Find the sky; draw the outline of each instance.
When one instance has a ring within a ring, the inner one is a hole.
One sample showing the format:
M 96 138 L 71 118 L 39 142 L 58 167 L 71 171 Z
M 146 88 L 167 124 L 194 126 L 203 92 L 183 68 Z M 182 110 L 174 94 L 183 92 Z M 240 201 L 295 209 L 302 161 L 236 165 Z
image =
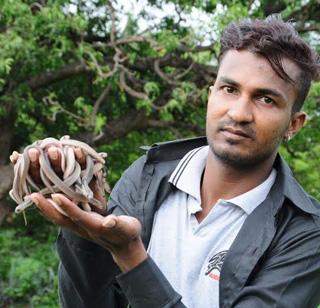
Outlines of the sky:
M 117 12 L 120 21 L 117 27 L 120 31 L 124 28 L 127 22 L 127 17 L 129 13 L 134 17 L 138 16 L 141 11 L 143 10 L 147 11 L 148 15 L 152 17 L 150 21 L 145 18 L 139 18 L 138 21 L 139 32 L 146 30 L 154 25 L 159 23 L 163 17 L 170 15 L 175 17 L 178 21 L 178 16 L 172 3 L 164 4 L 162 5 L 161 9 L 150 6 L 146 0 L 118 0 L 116 5 L 113 3 Z M 207 30 L 211 28 L 210 24 L 212 20 L 212 14 L 210 15 L 195 8 L 192 8 L 190 14 L 183 13 L 182 16 L 185 20 L 180 23 L 184 26 L 192 27 L 199 36 L 202 37 L 204 42 L 208 42 L 212 41 L 212 34 Z M 70 5 L 68 10 L 76 14 L 76 5 Z M 95 12 L 96 15 L 105 14 L 105 10 L 100 12 Z M 222 10 L 223 8 L 218 5 L 217 10 Z
M 146 0 L 118 0 L 119 3 L 118 6 L 123 6 L 125 12 L 130 13 L 134 16 L 137 16 L 142 9 L 145 9 L 152 17 L 152 22 L 142 18 L 139 19 L 138 24 L 139 27 L 142 31 L 148 29 L 152 23 L 158 24 L 162 18 L 169 15 L 171 16 L 175 16 L 176 20 L 178 20 L 178 15 L 175 10 L 174 4 L 170 3 L 162 5 L 161 9 L 154 7 L 150 6 Z M 185 19 L 181 23 L 182 26 L 187 26 L 192 27 L 199 36 L 203 38 L 204 42 L 208 42 L 212 41 L 212 37 L 208 37 L 213 35 L 209 33 L 208 29 L 212 28 L 210 24 L 212 20 L 212 14 L 210 15 L 196 8 L 192 8 L 191 13 L 187 14 L 183 13 L 182 16 Z M 123 22 L 125 26 L 125 18 Z M 219 10 L 219 6 L 217 9 Z

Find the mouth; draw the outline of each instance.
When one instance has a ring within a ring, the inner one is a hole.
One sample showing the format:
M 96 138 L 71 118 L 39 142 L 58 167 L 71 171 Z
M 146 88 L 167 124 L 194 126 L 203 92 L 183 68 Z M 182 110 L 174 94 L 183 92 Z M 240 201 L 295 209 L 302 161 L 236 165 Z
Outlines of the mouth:
M 225 133 L 227 135 L 234 138 L 248 138 L 252 139 L 252 135 L 242 130 L 236 129 L 232 127 L 227 126 L 227 127 L 222 128 L 221 131 Z

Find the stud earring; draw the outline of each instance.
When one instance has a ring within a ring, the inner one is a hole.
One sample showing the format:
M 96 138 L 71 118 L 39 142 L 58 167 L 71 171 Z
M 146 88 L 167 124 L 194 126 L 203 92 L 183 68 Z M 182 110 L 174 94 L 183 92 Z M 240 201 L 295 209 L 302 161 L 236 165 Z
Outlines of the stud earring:
M 283 138 L 284 142 L 286 142 L 286 143 L 290 141 L 291 137 L 291 135 L 292 134 L 289 133 L 285 134 Z

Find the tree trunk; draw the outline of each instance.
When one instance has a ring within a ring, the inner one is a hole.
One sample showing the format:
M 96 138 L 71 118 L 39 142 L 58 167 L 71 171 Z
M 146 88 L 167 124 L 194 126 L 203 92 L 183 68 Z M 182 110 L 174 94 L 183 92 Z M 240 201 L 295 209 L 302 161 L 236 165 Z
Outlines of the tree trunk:
M 6 117 L 0 119 L 0 149 L 1 147 L 0 156 L 0 225 L 2 224 L 8 214 L 11 213 L 13 208 L 9 205 L 7 199 L 9 190 L 11 189 L 13 180 L 13 167 L 9 161 L 9 155 L 10 155 L 13 136 L 14 130 L 14 114 L 11 107 L 8 111 Z

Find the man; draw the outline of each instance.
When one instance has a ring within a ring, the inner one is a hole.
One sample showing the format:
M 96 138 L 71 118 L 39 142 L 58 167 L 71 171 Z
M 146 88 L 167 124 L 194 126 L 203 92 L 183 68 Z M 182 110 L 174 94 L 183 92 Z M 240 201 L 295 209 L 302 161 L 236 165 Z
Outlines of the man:
M 59 279 L 60 300 L 63 307 L 126 307 L 127 303 L 135 307 L 315 307 L 320 301 L 320 217 L 319 204 L 305 193 L 293 177 L 289 169 L 277 152 L 282 139 L 287 141 L 297 133 L 305 122 L 305 114 L 300 111 L 309 89 L 311 80 L 316 77 L 319 66 L 318 57 L 307 44 L 302 41 L 290 25 L 275 17 L 261 21 L 244 21 L 230 24 L 222 34 L 218 73 L 215 83 L 210 87 L 207 114 L 207 137 L 165 143 L 154 146 L 128 169 L 114 188 L 108 204 L 109 216 L 84 212 L 62 194 L 55 194 L 51 197 L 70 217 L 62 216 L 40 194 L 31 194 L 32 199 L 46 217 L 62 227 L 57 243 L 60 258 Z M 30 150 L 29 154 L 35 171 L 38 152 Z M 59 159 L 52 148 L 49 154 L 54 165 Z

